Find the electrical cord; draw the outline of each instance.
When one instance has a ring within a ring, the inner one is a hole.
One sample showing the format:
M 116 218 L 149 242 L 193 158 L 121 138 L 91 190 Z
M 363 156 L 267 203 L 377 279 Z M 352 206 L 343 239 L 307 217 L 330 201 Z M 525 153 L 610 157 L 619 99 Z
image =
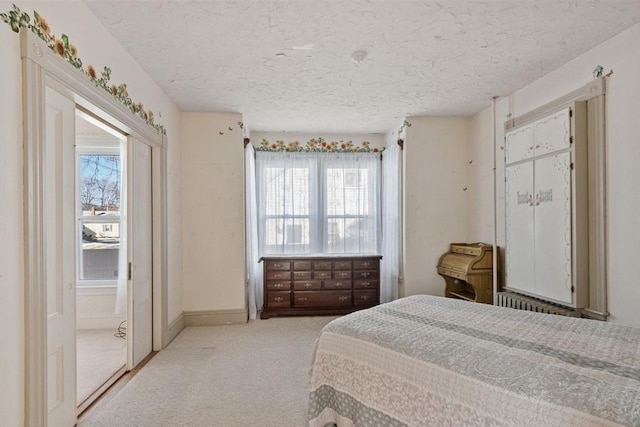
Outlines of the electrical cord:
M 126 337 L 126 319 L 119 324 L 117 331 L 114 335 L 115 337 L 125 339 Z

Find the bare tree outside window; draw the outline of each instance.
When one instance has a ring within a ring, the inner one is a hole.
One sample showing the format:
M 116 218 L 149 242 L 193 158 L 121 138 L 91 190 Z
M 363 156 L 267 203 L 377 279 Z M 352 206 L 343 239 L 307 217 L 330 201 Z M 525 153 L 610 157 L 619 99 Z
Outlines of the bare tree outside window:
M 120 206 L 121 176 L 121 169 L 120 157 L 116 155 L 83 155 L 81 158 L 81 173 L 80 194 L 83 211 L 118 212 L 119 215 Z

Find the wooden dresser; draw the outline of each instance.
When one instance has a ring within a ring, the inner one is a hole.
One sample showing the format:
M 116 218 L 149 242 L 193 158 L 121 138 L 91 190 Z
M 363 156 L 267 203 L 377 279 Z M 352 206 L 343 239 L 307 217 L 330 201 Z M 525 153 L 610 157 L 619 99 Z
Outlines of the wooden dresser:
M 451 243 L 449 251 L 440 257 L 437 267 L 437 271 L 444 279 L 446 284 L 445 295 L 449 297 L 489 304 L 493 304 L 493 250 L 492 246 L 482 243 Z
M 308 257 L 286 257 L 280 256 L 262 257 L 264 274 L 264 302 L 261 318 L 286 315 L 344 314 L 379 304 L 380 264 L 381 255 L 368 255 L 370 256 Z

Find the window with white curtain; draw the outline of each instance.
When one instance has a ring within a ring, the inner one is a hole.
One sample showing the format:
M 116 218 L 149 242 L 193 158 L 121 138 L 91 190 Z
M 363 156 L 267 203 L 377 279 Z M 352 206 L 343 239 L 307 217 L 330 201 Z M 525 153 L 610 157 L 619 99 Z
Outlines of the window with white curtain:
M 299 153 L 267 152 L 257 151 L 256 167 L 259 243 L 261 255 L 276 254 L 343 253 L 378 253 L 380 228 L 379 204 L 380 178 L 380 156 L 373 153 Z

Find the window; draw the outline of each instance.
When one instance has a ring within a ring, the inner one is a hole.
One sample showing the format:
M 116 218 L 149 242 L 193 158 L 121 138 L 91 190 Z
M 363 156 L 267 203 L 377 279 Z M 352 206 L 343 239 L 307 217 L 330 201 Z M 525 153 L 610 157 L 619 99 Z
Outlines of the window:
M 356 253 L 378 253 L 380 164 L 379 155 L 371 153 L 287 153 L 257 152 L 256 164 L 258 193 L 259 243 L 261 254 Z
M 79 238 L 81 240 L 78 253 L 78 279 L 86 283 L 93 282 L 117 281 L 119 273 L 121 182 L 122 178 L 121 161 L 118 148 L 84 148 L 78 148 L 78 199 L 78 225 L 80 229 Z

